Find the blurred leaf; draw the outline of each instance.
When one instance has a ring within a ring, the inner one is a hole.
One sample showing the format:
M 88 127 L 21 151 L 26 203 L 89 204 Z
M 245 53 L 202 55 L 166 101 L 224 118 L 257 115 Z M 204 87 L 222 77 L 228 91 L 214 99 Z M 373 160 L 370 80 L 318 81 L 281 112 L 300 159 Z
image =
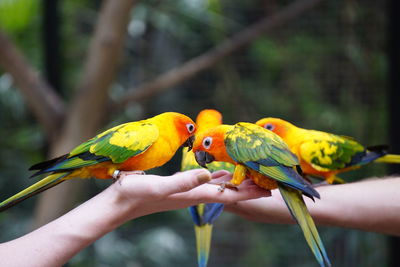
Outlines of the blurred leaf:
M 39 0 L 0 0 L 0 27 L 7 31 L 14 32 L 18 32 L 23 31 L 32 20 L 34 15 L 38 10 Z

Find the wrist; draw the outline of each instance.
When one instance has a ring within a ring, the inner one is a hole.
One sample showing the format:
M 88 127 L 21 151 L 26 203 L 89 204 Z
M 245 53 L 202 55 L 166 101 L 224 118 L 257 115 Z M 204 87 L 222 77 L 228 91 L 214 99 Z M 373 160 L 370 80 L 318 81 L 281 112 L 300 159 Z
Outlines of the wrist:
M 127 193 L 121 184 L 117 180 L 117 182 L 111 185 L 110 187 L 103 191 L 107 200 L 109 206 L 110 212 L 114 218 L 110 222 L 117 227 L 122 224 L 128 221 L 136 218 L 141 216 L 139 208 L 141 206 L 137 197 L 133 197 L 132 195 Z

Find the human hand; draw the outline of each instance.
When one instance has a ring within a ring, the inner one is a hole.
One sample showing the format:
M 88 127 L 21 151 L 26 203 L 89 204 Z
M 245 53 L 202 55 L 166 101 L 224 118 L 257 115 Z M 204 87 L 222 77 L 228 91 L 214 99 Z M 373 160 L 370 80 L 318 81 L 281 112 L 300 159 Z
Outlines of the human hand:
M 25 266 L 29 265 L 42 266 L 60 266 L 74 255 L 99 238 L 129 220 L 148 214 L 161 211 L 183 208 L 200 203 L 218 202 L 226 204 L 269 195 L 269 191 L 264 190 L 253 184 L 250 180 L 239 186 L 237 191 L 227 189 L 223 192 L 218 191 L 219 186 L 215 184 L 205 184 L 213 178 L 218 182 L 230 180 L 233 176 L 224 170 L 211 174 L 206 170 L 198 169 L 179 173 L 169 176 L 145 175 L 131 174 L 127 172 L 122 172 L 118 181 L 111 185 L 105 190 L 59 218 L 40 228 L 20 238 L 1 244 L 0 251 L 3 266 Z M 15 257 L 12 251 L 24 251 L 19 257 Z M 35 249 L 31 249 L 34 243 Z
M 269 223 L 285 224 L 289 224 L 295 223 L 291 216 L 281 195 L 280 194 L 279 190 L 271 190 L 271 197 L 265 198 L 260 198 L 241 201 L 234 203 L 226 204 L 224 210 L 230 212 L 231 212 L 240 216 L 247 220 L 258 222 Z
M 238 187 L 239 191 L 229 190 L 222 192 L 218 191 L 219 186 L 215 184 L 221 182 L 230 180 L 233 175 L 226 171 L 220 171 L 210 174 L 206 169 L 197 169 L 184 172 L 180 172 L 170 176 L 144 175 L 131 174 L 128 172 L 122 172 L 119 180 L 109 188 L 113 190 L 117 196 L 118 206 L 126 209 L 128 215 L 127 220 L 148 214 L 168 210 L 184 208 L 201 203 L 208 203 L 215 202 L 227 204 L 250 199 L 269 196 L 270 192 L 260 188 L 249 180 Z M 213 179 L 213 184 L 205 184 Z
M 400 182 L 400 177 L 389 177 L 391 178 L 369 179 L 358 182 L 337 185 L 321 186 L 316 189 L 321 196 L 321 199 L 315 199 L 315 202 L 305 196 L 304 200 L 313 218 L 316 224 L 356 229 L 400 236 L 400 212 L 400 196 L 398 193 Z M 248 220 L 267 223 L 295 223 L 288 211 L 282 198 L 278 190 L 271 190 L 272 196 L 267 198 L 261 198 L 242 201 L 235 203 L 226 205 L 223 210 L 234 213 Z

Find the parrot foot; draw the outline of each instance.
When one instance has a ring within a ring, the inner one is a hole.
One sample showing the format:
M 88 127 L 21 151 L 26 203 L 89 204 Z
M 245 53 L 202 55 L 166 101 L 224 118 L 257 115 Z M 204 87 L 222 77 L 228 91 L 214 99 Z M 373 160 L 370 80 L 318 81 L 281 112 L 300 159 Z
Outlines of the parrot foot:
M 236 185 L 230 182 L 222 182 L 224 183 L 220 183 L 220 188 L 219 186 L 218 191 L 223 192 L 224 192 L 226 188 L 233 190 L 238 191 L 238 189 Z
M 120 178 L 122 171 L 119 170 L 115 170 L 113 174 L 112 175 L 113 183 L 115 183 Z M 127 175 L 143 175 L 147 174 L 143 171 L 139 170 L 137 171 L 130 171 L 128 172 L 124 171 L 124 174 Z
M 112 175 L 113 183 L 114 183 L 118 180 L 119 180 L 121 173 L 121 171 L 119 170 L 115 170 Z

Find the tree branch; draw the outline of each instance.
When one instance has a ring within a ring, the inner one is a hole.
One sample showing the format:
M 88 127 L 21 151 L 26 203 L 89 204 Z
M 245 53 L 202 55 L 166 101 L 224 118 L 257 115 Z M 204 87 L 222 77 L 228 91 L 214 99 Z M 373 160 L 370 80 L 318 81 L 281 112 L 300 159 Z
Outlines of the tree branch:
M 6 72 L 11 74 L 15 83 L 25 100 L 44 129 L 47 135 L 50 139 L 54 139 L 60 129 L 60 125 L 63 119 L 65 108 L 63 100 L 59 96 L 53 89 L 28 63 L 22 54 L 15 46 L 12 41 L 8 38 L 4 32 L 0 31 L 0 64 Z
M 122 0 L 116 1 L 108 0 L 103 2 L 94 34 L 88 52 L 89 52 L 83 72 L 83 76 L 77 88 L 77 91 L 71 104 L 65 128 L 67 136 L 73 136 L 77 133 L 80 137 L 75 139 L 80 142 L 79 139 L 91 137 L 100 126 L 106 110 L 104 107 L 108 100 L 108 93 L 116 72 L 122 51 L 131 12 L 136 0 Z M 75 130 L 80 128 L 80 132 Z
M 118 65 L 126 34 L 128 23 L 130 19 L 131 10 L 136 2 L 135 0 L 107 0 L 103 2 L 96 25 L 95 32 L 88 50 L 88 57 L 83 71 L 83 75 L 73 99 L 70 105 L 68 114 L 62 131 L 62 135 L 58 138 L 57 142 L 52 144 L 52 148 L 51 155 L 57 156 L 67 152 L 81 142 L 93 136 L 100 127 L 101 127 L 106 110 L 105 106 L 108 100 L 108 92 L 114 78 Z M 82 183 L 64 183 L 46 192 L 42 195 L 36 208 L 34 225 L 39 226 L 62 214 L 73 206 L 77 197 L 82 191 Z
M 192 59 L 184 64 L 161 75 L 151 82 L 146 83 L 136 88 L 130 89 L 120 101 L 114 104 L 113 109 L 120 109 L 125 107 L 132 102 L 138 102 L 151 97 L 160 93 L 183 81 L 188 79 L 200 72 L 214 65 L 225 57 L 236 52 L 246 46 L 265 33 L 276 29 L 291 21 L 312 8 L 322 0 L 299 0 L 288 6 L 274 15 L 266 18 L 242 31 L 231 38 L 224 41 L 219 45 L 198 57 Z

